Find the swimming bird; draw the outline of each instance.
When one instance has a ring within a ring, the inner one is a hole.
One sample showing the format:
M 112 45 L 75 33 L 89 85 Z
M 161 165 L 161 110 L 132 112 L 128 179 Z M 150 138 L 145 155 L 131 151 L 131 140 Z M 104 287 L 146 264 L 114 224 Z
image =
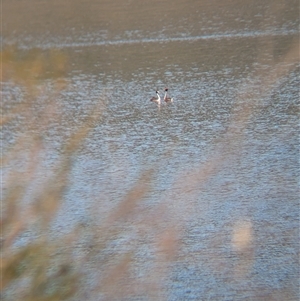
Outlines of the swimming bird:
M 156 95 L 158 96 L 154 97 L 153 97 L 149 100 L 157 104 L 158 105 L 162 104 L 161 103 L 161 99 L 159 93 L 159 91 L 156 91 Z
M 166 103 L 170 103 L 173 102 L 174 99 L 170 97 L 167 96 L 168 90 L 168 88 L 165 88 L 165 91 L 164 100 Z

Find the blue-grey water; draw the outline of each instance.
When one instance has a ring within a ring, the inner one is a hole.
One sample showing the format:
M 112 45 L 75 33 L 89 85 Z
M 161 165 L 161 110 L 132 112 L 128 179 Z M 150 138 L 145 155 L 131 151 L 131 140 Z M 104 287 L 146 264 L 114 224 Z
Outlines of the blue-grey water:
M 38 55 L 57 51 L 67 57 L 66 70 L 60 75 L 54 74 L 52 69 L 34 84 L 40 91 L 30 116 L 9 111 L 15 104 L 24 102 L 27 91 L 13 76 L 2 81 L 3 112 L 14 116 L 2 129 L 3 152 L 8 153 L 19 138 L 39 133 L 43 147 L 42 162 L 31 185 L 33 190 L 45 179 L 64 153 L 63 145 L 82 126 L 88 128 L 86 136 L 73 154 L 68 186 L 51 232 L 58 236 L 68 233 L 79 223 L 84 229 L 101 227 L 110 215 L 121 208 L 127 218 L 123 221 L 122 214 L 116 215 L 113 224 L 107 227 L 118 228 L 103 252 L 112 260 L 104 263 L 99 259 L 102 255 L 90 246 L 95 242 L 92 234 L 86 229 L 86 241 L 77 244 L 75 253 L 89 254 L 91 248 L 94 256 L 90 263 L 82 266 L 86 277 L 85 298 L 91 300 L 297 300 L 299 296 L 299 74 L 299 59 L 298 20 L 291 6 L 298 7 L 297 1 L 284 1 L 274 8 L 270 3 L 255 7 L 255 1 L 246 1 L 245 6 L 228 4 L 214 9 L 205 0 L 196 13 L 197 1 L 191 1 L 190 9 L 178 0 L 170 10 L 178 13 L 182 10 L 183 16 L 171 21 L 169 11 L 164 24 L 164 16 L 159 8 L 159 26 L 146 17 L 142 26 L 141 16 L 118 23 L 111 23 L 103 16 L 102 31 L 91 20 L 86 28 L 69 25 L 77 18 L 70 15 L 70 24 L 54 34 L 57 25 L 50 17 L 49 30 L 32 25 L 21 30 L 19 24 L 4 37 L 4 45 L 17 44 L 16 57 L 20 58 L 36 51 Z M 133 257 L 128 284 L 132 288 L 117 296 L 94 293 L 101 268 L 112 265 L 129 252 Z M 128 212 L 120 206 L 136 182 L 146 186 L 146 192 Z M 159 106 L 149 101 L 158 88 L 162 97 L 167 86 L 174 103 Z M 26 145 L 24 157 L 5 167 L 8 171 L 26 164 Z M 138 15 L 148 9 L 153 17 L 155 9 L 147 5 L 144 9 L 139 5 L 134 12 Z M 106 12 L 122 13 L 114 5 L 105 3 Z M 47 104 L 55 98 L 54 113 Z M 164 258 L 161 248 L 168 248 L 173 243 Z M 57 89 L 57 81 L 63 81 L 63 88 Z M 8 27 L 15 23 L 7 20 Z M 17 16 L 13 7 L 9 11 Z M 51 8 L 56 11 L 58 3 Z

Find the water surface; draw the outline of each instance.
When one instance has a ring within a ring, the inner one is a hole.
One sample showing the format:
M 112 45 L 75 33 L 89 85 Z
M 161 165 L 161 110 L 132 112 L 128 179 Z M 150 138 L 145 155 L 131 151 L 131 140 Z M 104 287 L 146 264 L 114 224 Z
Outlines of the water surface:
M 133 252 L 135 260 L 132 278 L 140 277 L 144 283 L 154 280 L 147 275 L 150 262 L 158 264 L 158 271 L 168 268 L 168 274 L 158 273 L 163 289 L 159 290 L 157 300 L 274 300 L 298 300 L 299 270 L 298 266 L 299 208 L 298 178 L 299 174 L 298 105 L 299 96 L 298 33 L 297 1 L 285 1 L 272 5 L 270 1 L 247 1 L 242 4 L 227 1 L 214 5 L 206 1 L 175 2 L 161 1 L 139 5 L 134 1 L 118 3 L 90 1 L 91 6 L 75 3 L 72 11 L 68 4 L 55 1 L 51 5 L 39 2 L 39 15 L 30 4 L 24 8 L 28 12 L 19 21 L 16 5 L 5 4 L 12 17 L 4 21 L 4 45 L 17 43 L 17 58 L 27 57 L 34 53 L 50 55 L 54 50 L 62 53 L 67 62 L 63 75 L 57 74 L 50 68 L 38 81 L 45 91 L 37 100 L 37 109 L 47 116 L 47 95 L 54 96 L 59 106 L 60 118 L 51 118 L 41 135 L 46 151 L 43 169 L 48 170 L 63 152 L 62 145 L 93 111 L 100 116 L 88 123 L 89 133 L 73 158 L 69 186 L 64 196 L 64 201 L 53 228 L 56 234 L 66 233 L 79 223 L 86 226 L 100 224 L 124 200 L 124 196 L 140 178 L 151 182 L 149 190 L 135 208 L 136 214 L 122 224 L 122 231 L 114 237 L 106 252 L 115 253 Z M 3 148 L 7 151 L 20 135 L 29 135 L 36 130 L 21 112 L 3 128 Z M 170 261 L 157 258 L 157 237 L 166 231 L 177 230 L 175 256 Z M 3 82 L 3 108 L 8 112 L 13 104 L 22 101 L 26 92 L 11 79 Z M 149 101 L 157 88 L 162 92 L 166 86 L 175 100 L 173 104 L 157 106 Z M 149 292 L 131 293 L 131 300 L 150 300 Z M 57 77 L 65 79 L 65 87 L 58 93 L 54 93 Z M 85 289 L 93 287 L 93 266 Z M 151 179 L 140 176 L 146 171 L 151 171 Z M 88 247 L 82 243 L 78 248 L 84 250 Z M 148 221 L 154 218 L 155 225 Z

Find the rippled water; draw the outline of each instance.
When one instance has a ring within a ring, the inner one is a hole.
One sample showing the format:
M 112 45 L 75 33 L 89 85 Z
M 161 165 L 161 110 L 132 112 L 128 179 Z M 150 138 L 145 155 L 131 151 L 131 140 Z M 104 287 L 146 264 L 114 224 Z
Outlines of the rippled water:
M 170 273 L 163 281 L 167 291 L 167 300 L 273 300 L 278 295 L 280 300 L 297 300 L 299 280 L 298 254 L 299 222 L 299 152 L 298 129 L 299 67 L 297 60 L 289 58 L 289 52 L 297 42 L 296 23 L 283 14 L 282 23 L 270 22 L 262 29 L 256 27 L 255 18 L 245 26 L 234 30 L 229 23 L 222 23 L 218 8 L 217 21 L 212 18 L 196 25 L 188 24 L 186 33 L 179 35 L 180 21 L 175 22 L 173 32 L 170 25 L 165 25 L 161 31 L 151 30 L 145 35 L 145 30 L 135 31 L 129 30 L 110 36 L 111 28 L 97 33 L 93 30 L 65 39 L 63 34 L 46 39 L 38 33 L 15 33 L 6 38 L 8 44 L 18 40 L 23 53 L 37 46 L 44 51 L 56 47 L 68 56 L 67 86 L 57 97 L 63 118 L 52 121 L 43 138 L 47 149 L 46 166 L 59 157 L 61 144 L 94 108 L 99 114 L 99 118 L 90 123 L 90 132 L 74 158 L 69 188 L 55 227 L 57 232 L 65 232 L 78 222 L 89 224 L 94 201 L 98 199 L 97 218 L 99 222 L 124 199 L 124 193 L 131 188 L 145 170 L 153 169 L 153 179 L 150 191 L 140 205 L 151 213 L 162 205 L 167 208 L 166 220 L 171 220 L 180 230 L 180 246 L 175 260 L 169 263 Z M 153 246 L 148 232 L 144 238 L 148 241 L 135 244 L 138 274 L 147 268 L 147 261 L 151 259 Z M 138 235 L 134 223 L 124 226 L 124 234 L 116 238 L 116 244 L 120 250 L 127 250 Z M 26 127 L 26 122 L 21 117 L 17 122 L 4 128 L 4 150 Z M 22 91 L 11 83 L 3 83 L 4 108 L 8 108 L 12 102 L 22 98 Z M 149 101 L 157 88 L 162 92 L 166 86 L 174 100 L 174 104 L 157 106 Z M 234 239 L 237 229 L 244 229 L 249 236 L 246 255 L 235 249 Z M 45 81 L 50 92 L 55 81 L 50 75 Z M 46 107 L 42 96 L 39 101 L 40 107 Z M 205 23 L 207 30 L 195 30 Z M 227 15 L 233 10 L 223 8 Z M 233 13 L 233 25 L 238 21 Z M 194 16 L 192 8 L 187 10 Z M 258 12 L 254 15 L 261 18 Z

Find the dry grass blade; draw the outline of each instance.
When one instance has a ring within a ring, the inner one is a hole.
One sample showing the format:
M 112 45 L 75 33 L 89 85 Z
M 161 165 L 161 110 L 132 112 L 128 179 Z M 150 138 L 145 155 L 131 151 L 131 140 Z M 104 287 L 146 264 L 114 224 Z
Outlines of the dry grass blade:
M 67 237 L 51 240 L 48 233 L 50 225 L 62 202 L 65 189 L 68 184 L 68 179 L 72 165 L 72 157 L 91 129 L 90 122 L 97 122 L 103 111 L 96 106 L 90 113 L 84 122 L 80 124 L 71 137 L 63 146 L 63 151 L 51 171 L 47 171 L 50 177 L 45 174 L 45 181 L 37 178 L 43 167 L 43 157 L 46 150 L 44 146 L 43 136 L 55 119 L 61 119 L 60 104 L 55 100 L 65 85 L 59 78 L 50 93 L 41 105 L 39 97 L 44 93 L 48 93 L 41 79 L 50 67 L 53 77 L 64 74 L 65 64 L 65 57 L 60 51 L 50 51 L 48 56 L 38 51 L 32 51 L 26 56 L 19 55 L 19 49 L 13 48 L 5 50 L 3 56 L 4 80 L 13 79 L 16 85 L 28 92 L 20 104 L 12 106 L 8 103 L 1 122 L 13 122 L 16 114 L 25 117 L 25 125 L 28 131 L 22 135 L 17 136 L 14 144 L 10 146 L 2 161 L 2 167 L 8 171 L 5 175 L 5 192 L 2 202 L 1 231 L 3 241 L 1 247 L 1 289 L 4 300 L 46 300 L 50 301 L 65 300 L 72 296 L 76 292 L 78 276 L 78 272 L 75 273 L 72 252 L 64 247 Z M 22 237 L 25 233 L 29 234 L 26 244 L 22 242 Z M 13 169 L 17 165 L 21 166 L 20 170 Z M 21 70 L 27 70 L 26 74 Z
M 129 217 L 130 214 L 132 214 L 134 209 L 139 201 L 143 200 L 142 199 L 150 189 L 152 174 L 153 174 L 153 170 L 148 170 L 150 171 L 145 172 L 134 185 L 129 191 L 124 198 L 117 207 L 111 214 L 107 219 L 106 223 L 107 225 L 111 225 L 115 222 L 119 221 L 121 219 L 123 220 Z

